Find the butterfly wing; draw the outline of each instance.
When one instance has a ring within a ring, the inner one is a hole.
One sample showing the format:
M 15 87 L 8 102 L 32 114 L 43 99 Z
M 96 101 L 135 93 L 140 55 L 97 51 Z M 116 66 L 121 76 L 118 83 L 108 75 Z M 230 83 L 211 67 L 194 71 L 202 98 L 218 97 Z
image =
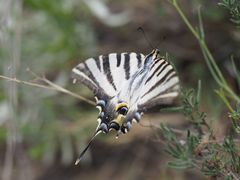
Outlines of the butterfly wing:
M 113 53 L 106 55 L 102 55 L 96 58 L 92 58 L 88 59 L 84 62 L 77 65 L 72 71 L 72 77 L 85 85 L 98 97 L 114 97 L 120 90 L 121 92 L 123 82 L 127 80 L 141 68 L 143 64 L 144 55 L 135 53 L 123 53 L 119 54 L 117 53 Z
M 145 81 L 142 90 L 141 88 L 140 98 L 138 104 L 139 111 L 140 110 L 144 110 L 152 107 L 156 105 L 159 105 L 168 104 L 172 103 L 179 93 L 179 79 L 173 67 L 169 62 L 164 59 L 160 58 L 160 59 L 155 60 L 151 66 L 151 67 Z

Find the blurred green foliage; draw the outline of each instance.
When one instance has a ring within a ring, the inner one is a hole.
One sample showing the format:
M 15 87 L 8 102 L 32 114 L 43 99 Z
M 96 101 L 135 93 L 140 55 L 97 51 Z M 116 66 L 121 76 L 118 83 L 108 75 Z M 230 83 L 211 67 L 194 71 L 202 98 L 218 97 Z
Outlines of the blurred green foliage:
M 60 67 L 63 71 L 65 67 L 71 65 L 71 62 L 76 61 L 77 58 L 88 55 L 94 51 L 96 44 L 94 34 L 86 8 L 83 8 L 83 3 L 76 1 L 49 1 L 45 0 L 41 1 L 33 0 L 24 0 L 24 6 L 26 13 L 24 22 L 27 23 L 23 26 L 26 28 L 23 34 L 24 44 L 22 53 L 25 60 L 34 61 L 34 64 L 38 64 L 37 69 L 43 72 L 38 66 L 43 66 L 53 69 L 52 72 L 57 71 Z M 40 61 L 42 63 L 36 63 Z
M 213 127 L 209 126 L 205 119 L 206 117 L 206 113 L 200 111 L 200 97 L 201 85 L 200 83 L 196 94 L 194 90 L 183 91 L 181 97 L 181 108 L 176 108 L 179 110 L 185 115 L 186 119 L 190 119 L 193 126 L 193 129 L 187 131 L 187 136 L 183 140 L 178 138 L 173 131 L 164 125 L 160 125 L 161 131 L 167 143 L 166 152 L 171 155 L 174 159 L 168 163 L 170 167 L 180 169 L 191 168 L 195 168 L 199 170 L 207 176 L 218 178 L 231 179 L 235 179 L 237 180 L 240 175 L 240 152 L 238 146 L 239 141 L 238 138 L 234 139 L 234 137 L 238 137 L 240 126 L 239 127 L 240 118 L 239 107 L 240 99 L 239 95 L 235 92 L 235 89 L 231 87 L 224 76 L 211 52 L 206 44 L 202 18 L 200 10 L 198 12 L 199 26 L 196 28 L 192 25 L 179 5 L 177 0 L 169 0 L 170 3 L 179 14 L 185 24 L 198 42 L 202 51 L 205 61 L 212 76 L 220 88 L 215 91 L 224 103 L 226 107 L 230 112 L 230 117 L 232 120 L 232 127 L 235 131 L 234 132 L 230 131 L 230 134 L 223 134 L 224 139 L 220 140 L 216 138 L 212 131 Z M 239 6 L 239 2 L 232 0 L 228 1 L 222 1 L 221 5 L 228 6 L 232 15 L 237 12 L 238 14 Z M 233 62 L 233 68 L 237 73 L 238 70 Z M 237 104 L 236 111 L 232 106 L 233 103 Z M 239 75 L 240 74 L 236 73 L 236 81 Z M 204 131 L 204 126 L 208 128 Z M 233 21 L 237 23 L 236 19 Z M 235 18 L 239 18 L 236 16 L 233 17 Z
M 163 124 L 160 124 L 160 130 L 166 144 L 165 151 L 174 159 L 168 162 L 168 166 L 175 169 L 184 169 L 195 168 L 203 173 L 204 175 L 212 177 L 228 179 L 237 179 L 240 173 L 240 152 L 238 148 L 239 139 L 233 139 L 234 135 L 233 132 L 230 136 L 226 135 L 223 140 L 216 140 L 216 137 L 212 133 L 212 127 L 209 126 L 205 120 L 205 116 L 196 116 L 193 114 L 204 114 L 200 110 L 199 96 L 197 96 L 194 90 L 184 90 L 181 96 L 181 100 L 182 108 L 178 109 L 185 114 L 186 120 L 189 120 L 189 116 L 193 128 L 188 128 L 188 130 L 182 132 L 181 136 L 177 135 L 172 129 Z M 198 92 L 201 90 L 198 88 Z M 207 130 L 203 130 L 207 128 Z
M 240 24 L 240 1 L 238 0 L 221 0 L 219 3 L 219 5 L 224 7 L 229 10 L 231 17 L 231 21 L 239 26 Z
M 8 74 L 15 69 L 10 60 L 15 47 L 8 45 L 16 43 L 16 22 L 21 20 L 21 39 L 20 68 L 16 67 L 17 78 L 22 79 L 35 79 L 32 75 L 26 72 L 26 68 L 30 68 L 33 71 L 42 74 L 46 74 L 46 76 L 58 84 L 69 89 L 79 91 L 79 86 L 72 86 L 71 81 L 69 81 L 71 68 L 82 60 L 78 57 L 85 57 L 96 51 L 96 39 L 87 8 L 84 7 L 84 3 L 77 1 L 51 1 L 45 0 L 41 1 L 35 0 L 24 0 L 22 6 L 23 10 L 22 17 L 18 17 L 17 11 L 13 7 L 10 18 L 14 22 L 12 26 L 6 27 L 6 43 L 2 45 L 0 57 L 2 60 L 0 63 L 2 73 Z M 88 105 L 82 106 L 78 106 L 78 100 L 64 96 L 56 92 L 28 87 L 20 85 L 18 89 L 18 97 L 19 105 L 16 109 L 16 118 L 17 127 L 24 140 L 28 145 L 28 152 L 32 158 L 42 159 L 47 163 L 51 163 L 55 160 L 55 156 L 60 148 L 61 162 L 67 164 L 74 162 L 74 153 L 76 148 L 80 151 L 83 145 L 79 145 L 85 137 L 84 129 L 91 127 L 94 122 L 97 111 L 91 107 L 91 112 Z M 2 90 L 0 94 L 1 100 L 7 99 L 8 83 L 1 83 Z M 2 143 L 6 136 L 6 128 L 1 126 L 0 133 L 0 140 Z M 82 88 L 82 93 L 88 95 L 89 91 L 86 91 L 86 88 Z M 9 67 L 7 72 L 5 67 Z

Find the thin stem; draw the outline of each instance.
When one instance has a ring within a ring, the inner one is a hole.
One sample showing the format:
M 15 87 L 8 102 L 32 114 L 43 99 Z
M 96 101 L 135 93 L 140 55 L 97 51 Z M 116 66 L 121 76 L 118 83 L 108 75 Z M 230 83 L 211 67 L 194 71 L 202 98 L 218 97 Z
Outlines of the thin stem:
M 48 86 L 36 83 L 20 80 L 16 78 L 12 78 L 0 75 L 0 78 L 10 81 L 15 82 L 21 84 L 28 85 L 30 86 L 43 88 L 51 90 L 56 90 L 60 92 L 64 93 L 79 99 L 92 105 L 95 105 L 95 102 L 83 97 L 84 96 L 81 96 L 64 88 L 63 88 L 60 86 L 52 82 L 45 78 L 42 78 L 38 76 L 38 80 L 39 79 L 48 84 Z
M 45 82 L 55 89 L 61 92 L 77 98 L 82 100 L 92 105 L 95 105 L 95 102 L 83 97 L 84 96 L 81 96 L 66 89 L 52 82 L 47 79 L 44 78 L 43 81 Z
M 47 84 L 51 87 L 54 87 L 52 88 L 61 92 L 72 96 L 80 99 L 92 105 L 94 105 L 96 104 L 92 101 L 79 95 L 68 90 L 50 81 L 44 77 L 41 77 L 32 71 L 28 68 L 27 67 L 27 71 L 31 73 L 31 75 L 33 75 L 36 79 L 40 79 L 41 80 Z
M 18 78 L 13 78 L 1 75 L 0 74 L 0 78 L 8 81 L 15 82 L 21 84 L 28 85 L 30 86 L 43 88 L 47 89 L 54 90 L 54 89 L 55 88 L 44 85 L 30 82 L 17 79 Z
M 214 79 L 217 83 L 218 85 L 222 87 L 223 86 L 224 86 L 220 80 L 215 73 L 213 68 L 210 62 L 211 61 L 206 60 L 208 59 L 208 57 L 205 51 L 201 45 L 200 47 L 201 49 L 205 60 L 210 72 L 212 75 Z
M 228 96 L 235 100 L 235 101 L 240 102 L 240 98 L 235 94 L 226 82 L 224 78 L 224 81 L 223 79 L 221 80 L 219 79 L 214 71 L 213 67 L 215 67 L 215 65 L 211 65 L 210 63 L 211 62 L 207 60 L 209 55 L 206 54 L 206 48 L 208 47 L 204 46 L 201 46 L 202 52 L 207 65 L 214 79 L 220 87 L 222 87 L 228 94 Z M 215 63 L 215 62 L 214 58 L 212 61 Z M 209 53 L 211 54 L 210 51 Z
M 18 89 L 17 85 L 13 82 L 7 84 L 6 89 L 6 93 L 8 101 L 8 107 L 10 111 L 9 117 L 6 123 L 7 136 L 6 141 L 6 153 L 3 167 L 2 178 L 4 180 L 9 180 L 13 178 L 15 159 L 16 155 L 18 155 L 18 150 L 17 145 L 21 144 L 21 138 L 16 138 L 21 136 L 18 125 L 18 112 L 19 108 L 18 99 Z M 7 19 L 16 19 L 15 23 L 12 23 L 12 34 L 3 30 L 3 35 L 6 39 L 5 43 L 1 42 L 0 46 L 4 46 L 8 48 L 8 54 L 11 60 L 12 66 L 12 72 L 4 72 L 10 75 L 8 76 L 15 77 L 18 73 L 20 67 L 21 61 L 21 51 L 22 29 L 22 24 L 21 20 L 22 10 L 22 2 L 21 0 L 13 2 L 9 0 L 5 2 L 7 4 L 2 3 L 3 6 L 4 4 L 7 12 L 12 12 L 8 14 L 9 18 Z M 29 170 L 22 169 L 18 175 L 18 179 L 28 179 L 23 175 Z M 18 157 L 22 160 L 22 156 Z M 6 23 L 9 20 L 5 19 Z
M 213 56 L 208 48 L 204 39 L 200 37 L 199 33 L 195 30 L 179 6 L 177 2 L 177 0 L 171 0 L 173 1 L 169 1 L 175 8 L 186 25 L 195 38 L 197 39 L 200 46 L 202 50 L 204 57 L 204 58 L 211 73 L 214 79 L 220 87 L 222 87 L 228 94 L 228 96 L 235 100 L 235 101 L 240 102 L 240 97 L 237 96 L 229 86 L 226 81 L 219 68 Z M 203 33 L 203 28 L 201 26 L 202 22 L 200 22 L 200 31 L 202 31 L 201 33 Z M 200 19 L 201 21 L 201 16 Z
M 219 90 L 214 91 L 217 93 L 224 103 L 228 108 L 230 112 L 234 112 L 234 110 L 231 106 L 225 95 L 225 93 L 221 90 L 223 89 Z
M 173 3 L 173 4 L 177 11 L 180 15 L 183 20 L 191 32 L 198 41 L 200 45 L 205 51 L 207 56 L 211 62 L 213 66 L 214 67 L 216 72 L 221 80 L 226 84 L 226 82 L 223 76 L 216 63 L 205 42 L 204 39 L 201 38 L 198 33 L 193 27 L 181 9 L 177 3 L 176 0 L 174 0 Z
M 227 90 L 228 95 L 226 96 L 231 97 L 235 100 L 235 101 L 239 103 L 240 101 L 240 97 L 235 94 L 232 89 L 228 86 L 224 86 L 222 87 L 226 92 Z
M 196 39 L 200 39 L 198 34 L 194 29 L 187 18 L 186 17 L 177 3 L 177 1 L 175 0 L 172 1 L 173 6 L 174 6 L 181 17 L 189 29 L 192 33 Z
M 223 84 L 227 85 L 226 81 L 217 65 L 214 58 L 208 48 L 204 40 L 202 38 L 199 42 L 202 47 L 206 53 L 208 58 L 212 64 L 213 69 L 214 67 L 215 72 L 218 76 L 219 78 L 223 83 Z

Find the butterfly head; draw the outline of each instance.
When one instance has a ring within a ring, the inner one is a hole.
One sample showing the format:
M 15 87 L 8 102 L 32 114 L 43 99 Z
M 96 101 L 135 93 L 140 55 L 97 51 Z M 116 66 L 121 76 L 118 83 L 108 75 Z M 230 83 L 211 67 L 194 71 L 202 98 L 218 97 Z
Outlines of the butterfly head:
M 154 49 L 150 54 L 151 55 L 153 60 L 158 59 L 160 54 L 160 51 L 158 49 Z
M 115 106 L 116 113 L 117 111 L 119 115 L 126 115 L 129 109 L 129 105 L 127 103 L 123 102 L 119 103 Z
M 146 61 L 147 62 L 149 62 L 146 64 L 150 64 L 154 61 L 160 58 L 160 51 L 157 49 L 152 49 L 154 50 L 145 57 Z

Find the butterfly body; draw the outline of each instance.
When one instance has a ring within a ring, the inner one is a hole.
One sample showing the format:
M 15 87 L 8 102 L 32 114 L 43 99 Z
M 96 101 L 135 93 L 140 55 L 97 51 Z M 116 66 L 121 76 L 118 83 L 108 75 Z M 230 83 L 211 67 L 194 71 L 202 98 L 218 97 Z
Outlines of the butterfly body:
M 159 56 L 159 50 L 155 49 L 152 52 L 145 56 L 143 54 L 133 53 L 113 53 L 106 55 L 101 55 L 96 58 L 90 58 L 76 66 L 72 71 L 72 77 L 74 81 L 85 85 L 95 94 L 96 100 L 96 106 L 99 110 L 99 114 L 97 119 L 99 123 L 93 136 L 86 147 L 80 155 L 75 164 L 78 164 L 93 140 L 100 132 L 107 133 L 111 130 L 117 130 L 117 135 L 120 133 L 127 133 L 131 128 L 133 120 L 140 122 L 142 112 L 154 106 L 159 105 L 171 104 L 178 95 L 179 93 L 179 79 L 172 65 L 165 59 Z
M 72 75 L 74 79 L 87 86 L 95 95 L 97 99 L 97 106 L 100 110 L 98 118 L 99 124 L 96 131 L 101 131 L 108 133 L 110 129 L 115 129 L 116 131 L 125 133 L 129 131 L 133 120 L 139 121 L 141 117 L 141 113 L 145 110 L 153 106 L 161 104 L 169 104 L 178 96 L 179 84 L 179 79 L 171 64 L 167 61 L 159 56 L 159 50 L 156 49 L 146 56 L 142 54 L 132 53 L 112 53 L 108 55 L 102 55 L 96 58 L 91 58 L 80 64 L 73 69 Z

